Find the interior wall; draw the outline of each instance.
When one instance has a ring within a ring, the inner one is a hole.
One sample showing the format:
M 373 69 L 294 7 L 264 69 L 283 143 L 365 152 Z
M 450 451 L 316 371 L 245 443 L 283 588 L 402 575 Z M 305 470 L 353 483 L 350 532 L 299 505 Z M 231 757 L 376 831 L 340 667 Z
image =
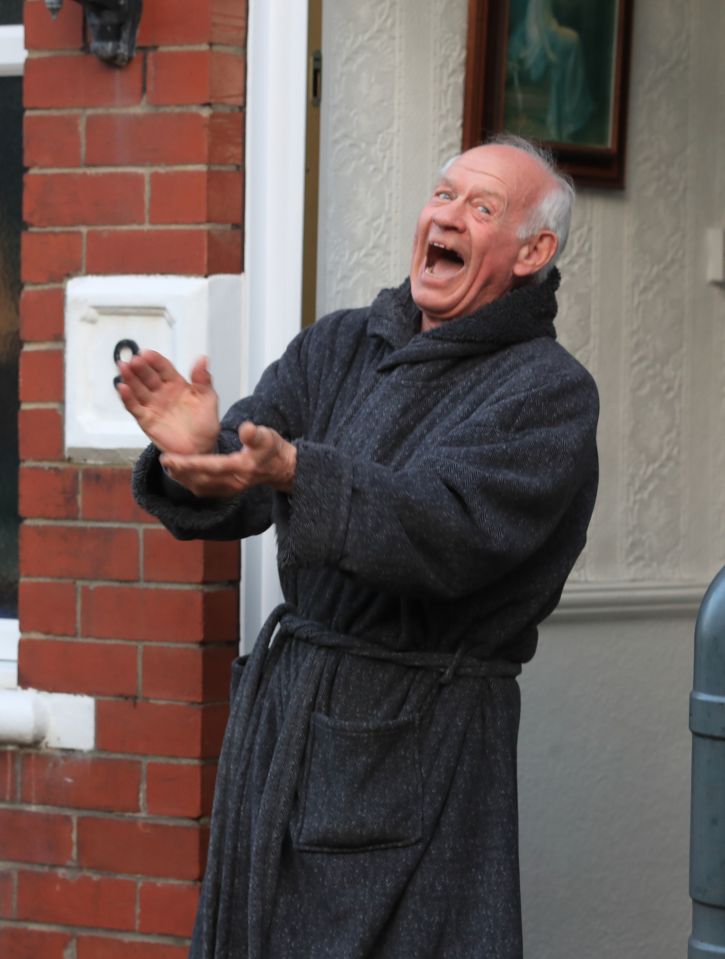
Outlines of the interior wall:
M 626 192 L 581 190 L 569 248 L 562 261 L 559 337 L 594 373 L 601 391 L 601 488 L 589 542 L 571 580 L 603 599 L 571 618 L 556 615 L 543 629 L 539 652 L 522 677 L 524 704 L 520 748 L 522 866 L 526 954 L 541 959 L 574 955 L 604 959 L 636 954 L 641 959 L 683 956 L 689 928 L 687 877 L 690 739 L 687 724 L 687 699 L 691 683 L 693 603 L 678 608 L 677 595 L 702 593 L 725 559 L 725 289 L 705 281 L 705 230 L 725 226 L 725 63 L 725 9 L 719 0 L 637 0 L 634 15 Z M 414 221 L 438 166 L 460 148 L 467 0 L 381 0 L 373 5 L 325 0 L 323 28 L 325 91 L 323 101 L 318 313 L 367 302 L 383 286 L 397 284 L 406 276 Z M 650 586 L 660 598 L 640 604 L 634 614 L 605 607 Z M 665 613 L 660 601 L 672 597 Z

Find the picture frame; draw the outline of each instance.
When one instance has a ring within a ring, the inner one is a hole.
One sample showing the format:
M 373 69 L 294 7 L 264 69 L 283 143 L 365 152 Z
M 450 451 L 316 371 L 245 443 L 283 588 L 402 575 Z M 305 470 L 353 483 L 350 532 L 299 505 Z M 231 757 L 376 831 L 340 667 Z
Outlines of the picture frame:
M 577 186 L 624 189 L 629 68 L 634 0 L 498 0 L 469 0 L 462 149 L 467 150 L 502 130 L 530 138 L 551 149 L 560 167 L 572 176 Z

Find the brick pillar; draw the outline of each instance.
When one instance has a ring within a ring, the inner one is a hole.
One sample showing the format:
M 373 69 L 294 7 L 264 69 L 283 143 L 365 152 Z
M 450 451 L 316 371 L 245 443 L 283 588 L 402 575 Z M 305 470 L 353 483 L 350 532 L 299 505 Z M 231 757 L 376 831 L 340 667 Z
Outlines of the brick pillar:
M 225 720 L 229 666 L 238 638 L 238 544 L 177 543 L 131 501 L 128 468 L 72 465 L 63 456 L 63 291 L 66 278 L 82 274 L 167 273 L 202 275 L 241 271 L 245 0 L 154 0 L 145 4 L 136 59 L 122 71 L 107 67 L 82 50 L 82 11 L 69 0 L 54 23 L 41 0 L 26 0 L 25 151 L 24 233 L 22 246 L 20 458 L 21 555 L 19 684 L 49 691 L 89 694 L 96 698 L 96 747 L 92 753 L 12 748 L 0 750 L 0 953 L 19 959 L 181 959 L 185 956 L 203 868 L 215 764 Z

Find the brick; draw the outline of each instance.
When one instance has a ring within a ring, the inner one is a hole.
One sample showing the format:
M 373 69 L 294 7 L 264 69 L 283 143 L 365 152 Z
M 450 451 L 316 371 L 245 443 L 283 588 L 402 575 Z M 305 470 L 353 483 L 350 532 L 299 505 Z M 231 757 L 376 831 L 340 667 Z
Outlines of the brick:
M 54 289 L 38 289 L 26 288 L 22 291 L 20 301 L 20 330 L 21 338 L 25 341 L 58 341 L 63 339 L 64 331 L 64 292 L 62 286 Z
M 53 56 L 29 59 L 26 63 L 24 77 L 24 104 L 26 108 L 120 107 L 140 104 L 142 96 L 142 81 L 143 57 L 137 57 L 121 70 L 110 68 L 95 57 L 84 53 L 77 56 Z
M 148 762 L 146 772 L 146 803 L 148 812 L 153 815 L 174 816 L 193 818 L 210 815 L 212 805 L 217 766 L 209 763 Z
M 204 112 L 189 112 L 168 113 L 95 115 L 88 117 L 86 128 L 86 163 L 91 166 L 106 165 L 120 165 L 203 164 L 207 161 L 209 119 Z M 216 133 L 217 140 L 221 138 L 221 133 Z
M 42 0 L 26 0 L 24 7 L 25 46 L 29 50 L 80 50 L 83 45 L 83 17 L 82 8 L 78 3 L 65 3 L 58 16 L 54 20 L 50 15 Z
M 142 681 L 142 694 L 144 698 L 188 702 L 204 702 L 225 701 L 228 697 L 231 661 L 238 654 L 236 645 L 218 647 L 188 648 L 149 646 L 143 650 Z
M 201 758 L 218 758 L 221 748 L 229 714 L 228 703 L 214 704 L 203 707 L 201 738 Z
M 61 865 L 70 862 L 72 854 L 72 821 L 69 816 L 50 813 L 4 808 L 0 808 L 0 859 L 20 862 Z
M 167 756 L 174 758 L 217 758 L 228 710 L 216 706 L 210 707 L 110 700 L 97 702 L 96 721 L 96 745 L 99 750 L 136 755 Z
M 180 15 L 178 0 L 154 0 L 154 3 L 145 6 L 139 29 L 138 42 L 139 47 L 153 46 L 202 44 L 209 42 L 211 30 L 210 4 L 208 0 L 185 5 L 183 15 Z
M 208 183 L 208 211 L 207 215 L 209 222 L 240 225 L 242 221 L 242 178 L 240 173 L 236 171 L 219 171 L 213 170 L 209 172 Z
M 201 583 L 231 581 L 236 583 L 239 579 L 240 565 L 240 552 L 239 543 L 235 541 L 220 542 L 188 541 L 181 542 L 176 540 L 164 529 L 149 529 L 143 531 L 144 579 L 149 582 Z
M 135 648 L 131 645 L 38 639 L 23 637 L 19 646 L 18 673 L 20 685 L 55 692 L 117 696 L 126 695 L 135 695 L 137 691 L 137 657 Z
M 63 398 L 63 388 L 64 380 L 63 363 L 64 359 L 62 349 L 52 349 L 30 350 L 25 349 L 21 353 L 19 363 L 19 389 L 21 402 L 60 402 Z
M 203 869 L 203 846 L 206 833 L 197 826 L 158 824 L 146 821 L 80 817 L 77 825 L 78 862 L 86 868 L 117 873 L 189 879 L 200 879 Z
M 23 574 L 32 577 L 55 577 L 61 579 L 90 579 L 133 580 L 138 577 L 138 533 L 134 530 L 108 527 L 44 526 L 25 524 L 21 527 L 20 546 L 20 566 Z
M 71 468 L 36 467 L 21 466 L 19 474 L 19 513 L 23 517 L 64 518 L 76 518 L 78 514 L 78 470 Z
M 225 642 L 230 640 L 237 642 L 239 638 L 239 603 L 238 590 L 235 588 L 210 591 L 203 594 L 204 621 L 204 636 L 216 642 Z
M 123 930 L 133 930 L 135 922 L 136 883 L 132 880 L 106 877 L 98 878 L 67 872 L 20 872 L 18 879 L 18 918 L 46 923 Z
M 154 229 L 150 230 L 125 230 L 121 231 L 99 230 L 89 231 L 87 241 L 87 271 L 91 274 L 137 273 L 142 274 L 173 273 L 205 275 L 207 264 L 207 239 L 204 229 L 184 229 L 174 230 Z
M 243 163 L 243 147 L 244 139 L 243 116 L 241 112 L 234 112 L 213 113 L 209 121 L 209 163 L 219 165 L 233 165 L 238 166 Z
M 174 757 L 195 758 L 200 757 L 201 745 L 201 709 L 195 706 L 163 705 L 140 702 L 101 701 L 97 703 L 96 722 L 96 748 L 107 751 L 143 755 L 166 755 Z
M 141 776 L 141 764 L 134 761 L 102 758 L 97 756 L 78 757 L 62 753 L 24 753 L 22 760 L 22 798 L 24 803 L 123 812 L 138 812 Z
M 210 102 L 210 82 L 212 54 L 210 50 L 200 51 L 159 51 L 150 53 L 148 57 L 147 97 L 149 103 L 156 105 L 202 105 Z
M 31 226 L 118 225 L 143 223 L 145 218 L 145 176 L 140 173 L 31 173 L 26 176 L 23 200 L 24 218 Z
M 22 578 L 19 584 L 19 619 L 21 633 L 45 633 L 56 635 L 72 636 L 77 634 L 76 622 L 77 604 L 75 584 L 66 582 L 37 582 Z
M 0 871 L 0 917 L 7 918 L 13 918 L 15 914 L 14 899 L 15 872 L 10 870 L 7 866 L 3 866 L 2 871 Z
M 211 27 L 211 42 L 219 44 L 245 46 L 247 26 L 246 18 L 247 4 L 239 4 L 237 0 L 212 0 Z
M 4 749 L 0 751 L 0 801 L 5 802 L 11 802 L 15 800 L 17 784 L 16 781 L 16 761 L 17 751 L 14 749 Z
M 161 883 L 142 883 L 140 887 L 140 909 L 139 928 L 141 932 L 184 937 L 189 937 L 192 933 L 199 897 L 199 884 Z
M 80 272 L 82 264 L 82 238 L 79 232 L 63 232 L 43 233 L 23 231 L 21 238 L 21 271 L 23 283 L 52 283 L 60 281 L 73 274 Z
M 67 950 L 71 942 L 71 936 L 67 933 L 43 931 L 15 926 L 0 927 L 0 954 L 5 959 L 67 959 L 68 954 Z
M 198 2 L 185 7 L 183 16 L 179 15 L 178 0 L 155 0 L 144 12 L 140 25 L 138 41 L 139 46 L 190 45 L 210 42 L 228 45 L 244 45 L 246 37 L 246 7 L 237 0 L 209 0 L 203 3 Z
M 207 222 L 207 173 L 203 171 L 184 171 L 152 173 L 151 178 L 150 205 L 150 222 L 157 224 L 190 224 Z
M 19 458 L 24 461 L 41 460 L 59 460 L 63 458 L 63 421 L 60 412 L 54 409 L 21 409 L 18 420 L 19 428 Z
M 212 53 L 210 68 L 210 102 L 214 104 L 221 104 L 231 106 L 242 106 L 245 90 L 245 60 L 240 54 L 216 51 Z
M 79 115 L 40 115 L 27 112 L 24 117 L 24 162 L 26 167 L 78 167 L 81 162 L 81 143 Z
M 196 589 L 154 589 L 138 587 L 95 586 L 82 588 L 81 597 L 81 629 L 84 635 L 96 637 L 158 642 L 202 642 L 207 634 L 205 614 L 210 597 Z M 222 642 L 236 639 L 236 620 L 231 620 L 223 633 L 219 632 L 213 635 L 214 640 Z M 236 590 L 222 590 L 231 595 L 231 602 L 236 603 Z M 214 606 L 218 604 L 211 604 L 215 622 L 221 619 Z
M 208 50 L 180 51 L 152 51 L 148 56 L 147 101 L 151 104 L 159 106 L 220 104 L 242 106 L 245 82 L 244 69 L 244 58 L 238 53 Z
M 77 938 L 76 950 L 76 959 L 188 959 L 188 948 L 184 946 L 168 945 L 150 941 L 113 939 L 106 937 L 91 937 L 81 936 Z
M 208 237 L 208 249 L 207 270 L 209 274 L 224 273 L 241 273 L 243 263 L 242 256 L 242 237 L 240 229 L 229 229 L 227 230 L 210 230 Z
M 106 467 L 89 467 L 82 470 L 81 477 L 81 518 L 88 520 L 107 520 L 134 523 L 154 521 L 152 517 L 138 506 L 133 499 L 131 492 L 131 470 L 126 468 Z

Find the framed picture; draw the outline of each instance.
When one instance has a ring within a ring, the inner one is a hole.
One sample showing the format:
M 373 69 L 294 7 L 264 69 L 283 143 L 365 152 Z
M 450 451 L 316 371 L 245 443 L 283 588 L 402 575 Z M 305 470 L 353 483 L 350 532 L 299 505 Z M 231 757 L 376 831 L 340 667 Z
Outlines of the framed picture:
M 469 13 L 463 133 L 463 150 L 481 143 L 487 136 L 504 130 L 536 140 L 551 148 L 562 168 L 581 186 L 624 188 L 627 91 L 633 0 L 469 0 Z

